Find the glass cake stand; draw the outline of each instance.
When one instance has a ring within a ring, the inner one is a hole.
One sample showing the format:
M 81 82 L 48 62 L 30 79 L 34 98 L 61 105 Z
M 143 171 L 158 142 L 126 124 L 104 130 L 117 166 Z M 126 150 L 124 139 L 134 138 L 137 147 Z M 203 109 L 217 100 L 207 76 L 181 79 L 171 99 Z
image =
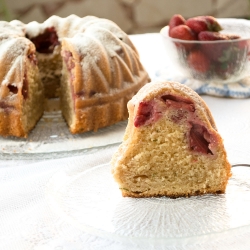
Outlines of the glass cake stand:
M 119 144 L 122 140 L 127 123 L 126 121 L 115 124 L 115 125 L 100 129 L 96 132 L 88 132 L 81 134 L 76 134 L 74 135 L 70 133 L 67 125 L 61 114 L 61 112 L 57 107 L 58 104 L 55 104 L 55 110 L 49 110 L 45 111 L 43 116 L 36 126 L 29 135 L 28 138 L 5 137 L 0 137 L 0 159 L 42 159 L 58 157 L 63 157 L 71 155 L 77 155 L 95 150 L 112 145 Z
M 48 183 L 46 191 L 47 200 L 51 209 L 66 221 L 80 230 L 107 239 L 114 240 L 118 242 L 126 242 L 149 245 L 150 244 L 182 245 L 194 243 L 202 241 L 204 242 L 234 236 L 248 232 L 250 232 L 250 186 L 249 182 L 250 174 L 250 168 L 240 166 L 232 169 L 233 175 L 230 180 L 225 194 L 215 195 L 206 195 L 187 198 L 181 198 L 173 199 L 164 197 L 160 198 L 124 198 L 112 177 L 110 164 L 105 164 L 83 169 L 78 166 L 67 168 L 58 172 L 52 177 Z

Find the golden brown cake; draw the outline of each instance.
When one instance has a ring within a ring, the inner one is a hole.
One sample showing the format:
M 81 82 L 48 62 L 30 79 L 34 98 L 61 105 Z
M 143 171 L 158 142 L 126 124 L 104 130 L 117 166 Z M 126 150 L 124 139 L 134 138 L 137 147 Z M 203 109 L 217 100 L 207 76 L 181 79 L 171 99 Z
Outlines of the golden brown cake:
M 224 193 L 231 173 L 231 168 L 224 148 L 222 139 L 216 128 L 216 126 L 208 107 L 198 94 L 186 86 L 175 82 L 163 82 L 159 81 L 146 84 L 128 103 L 129 117 L 129 122 L 125 132 L 124 139 L 118 150 L 114 155 L 112 159 L 112 173 L 115 180 L 118 184 L 123 196 L 136 197 L 146 197 L 163 196 L 174 197 L 198 195 L 210 193 L 215 194 L 220 193 Z
M 3 22 L 0 27 L 2 34 L 0 34 L 0 57 L 1 61 L 0 82 L 0 135 L 8 136 L 11 135 L 19 137 L 27 137 L 28 133 L 36 124 L 43 113 L 43 100 L 44 100 L 42 84 L 40 80 L 37 64 L 35 47 L 29 40 L 21 36 L 22 32 L 20 28 L 15 28 L 10 24 Z M 4 30 L 9 30 L 7 35 Z
M 65 18 L 61 18 L 57 16 L 53 16 L 43 23 L 32 22 L 26 25 L 18 21 L 6 22 L 0 22 L 4 34 L 7 34 L 8 30 L 19 39 L 32 46 L 33 50 L 35 44 L 38 61 L 38 67 L 40 71 L 40 76 L 44 86 L 45 97 L 50 98 L 60 96 L 61 102 L 62 113 L 72 133 L 79 133 L 92 130 L 96 131 L 98 129 L 118 122 L 127 119 L 128 115 L 126 106 L 128 101 L 143 85 L 149 81 L 148 75 L 141 64 L 139 58 L 137 51 L 127 35 L 113 22 L 105 19 L 89 16 L 83 18 L 73 15 Z M 4 135 L 27 136 L 27 133 L 10 133 L 3 132 L 7 129 L 2 127 L 0 134 Z M 11 67 L 13 74 L 19 70 Z M 6 67 L 5 73 L 9 72 L 10 68 Z M 6 89 L 4 84 L 0 82 L 1 87 Z M 2 124 L 9 123 L 6 119 Z M 35 80 L 39 77 L 36 72 Z M 0 99 L 1 103 L 6 101 Z M 24 60 L 19 60 L 21 64 Z M 15 96 L 15 93 L 10 94 Z

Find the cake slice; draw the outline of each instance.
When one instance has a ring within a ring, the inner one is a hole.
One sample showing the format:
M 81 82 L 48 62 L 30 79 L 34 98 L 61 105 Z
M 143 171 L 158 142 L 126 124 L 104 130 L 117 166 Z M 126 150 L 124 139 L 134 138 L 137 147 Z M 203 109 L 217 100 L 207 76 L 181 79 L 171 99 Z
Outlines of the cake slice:
M 140 61 L 139 56 L 135 48 L 128 43 L 124 42 L 125 38 L 120 39 L 116 34 L 99 26 L 91 25 L 84 33 L 76 35 L 72 38 L 66 38 L 62 39 L 62 59 L 63 65 L 61 83 L 61 93 L 60 91 L 62 113 L 72 134 L 90 131 L 96 131 L 100 128 L 106 127 L 128 118 L 127 103 L 142 86 L 147 83 L 149 78 Z M 124 37 L 127 36 L 120 31 Z
M 150 197 L 161 196 L 176 197 L 198 195 L 210 193 L 215 194 L 225 192 L 228 180 L 231 175 L 231 167 L 228 161 L 222 138 L 218 132 L 213 118 L 205 102 L 192 90 L 186 86 L 175 82 L 162 82 L 158 81 L 147 84 L 128 102 L 129 118 L 129 122 L 125 133 L 123 142 L 112 158 L 112 173 L 115 180 L 118 184 L 123 196 L 136 197 Z
M 39 71 L 37 65 L 36 52 L 35 47 L 29 40 L 24 37 L 20 37 L 13 34 L 0 34 L 0 54 L 1 62 L 0 83 L 0 135 L 7 136 L 26 137 L 30 131 L 36 124 L 42 115 L 44 106 L 43 108 L 44 97 L 43 86 L 40 79 Z

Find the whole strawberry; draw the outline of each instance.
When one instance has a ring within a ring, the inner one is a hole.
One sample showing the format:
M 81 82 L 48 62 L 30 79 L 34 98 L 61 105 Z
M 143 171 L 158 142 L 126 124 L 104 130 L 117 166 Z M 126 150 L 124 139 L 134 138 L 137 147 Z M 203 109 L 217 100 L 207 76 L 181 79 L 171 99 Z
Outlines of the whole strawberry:
M 197 39 L 196 35 L 193 32 L 188 26 L 184 25 L 180 25 L 175 27 L 170 30 L 169 35 L 170 37 L 182 40 L 190 41 L 195 40 Z M 176 47 L 179 54 L 185 53 L 183 54 L 189 53 L 189 51 L 196 45 L 193 43 L 178 42 L 174 41 L 174 43 Z
M 170 35 L 170 30 L 175 27 L 181 25 L 185 24 L 186 22 L 185 18 L 181 15 L 180 14 L 176 14 L 170 19 L 169 24 L 169 33 Z
M 196 40 L 196 36 L 190 28 L 186 25 L 179 25 L 177 26 L 172 28 L 169 33 L 169 36 L 173 38 L 184 40 Z
M 206 73 L 209 71 L 210 65 L 210 61 L 206 55 L 199 50 L 193 50 L 195 51 L 191 51 L 187 58 L 188 67 L 194 71 L 196 73 Z
M 198 40 L 203 41 L 209 41 L 226 40 L 230 40 L 239 39 L 240 37 L 241 36 L 230 34 L 224 34 L 217 32 L 205 31 L 198 33 Z
M 198 34 L 203 31 L 213 31 L 217 32 L 223 29 L 221 27 L 220 25 L 214 17 L 210 16 L 199 16 L 197 17 L 190 18 L 186 21 L 186 25 L 190 27 L 194 32 Z

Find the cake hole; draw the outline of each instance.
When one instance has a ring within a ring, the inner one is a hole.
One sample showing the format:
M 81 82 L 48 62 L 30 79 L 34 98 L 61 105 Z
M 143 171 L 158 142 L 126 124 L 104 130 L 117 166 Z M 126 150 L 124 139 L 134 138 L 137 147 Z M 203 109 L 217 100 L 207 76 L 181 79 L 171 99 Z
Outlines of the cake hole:
M 14 94 L 17 94 L 18 93 L 18 89 L 17 86 L 15 86 L 11 84 L 9 84 L 8 87 L 9 91 Z
M 166 100 L 171 100 L 177 102 L 183 102 L 189 104 L 193 104 L 193 103 L 192 101 L 185 98 L 181 98 L 173 95 L 167 94 L 169 95 L 164 95 L 160 97 L 166 102 Z
M 135 179 L 140 179 L 138 178 L 142 179 L 145 179 L 149 177 L 146 175 L 138 175 L 133 177 Z
M 135 184 L 139 184 L 143 182 L 147 179 L 148 179 L 148 176 L 146 175 L 138 175 L 133 177 L 133 181 L 131 181 Z M 140 188 L 140 186 L 137 187 Z
M 54 27 L 49 27 L 44 30 L 44 33 L 41 34 L 36 37 L 30 39 L 34 44 L 36 48 L 37 52 L 46 54 L 53 53 L 55 46 L 59 45 L 60 44 L 56 31 Z
M 131 193 L 137 194 L 140 194 L 144 192 L 137 191 L 135 191 Z

